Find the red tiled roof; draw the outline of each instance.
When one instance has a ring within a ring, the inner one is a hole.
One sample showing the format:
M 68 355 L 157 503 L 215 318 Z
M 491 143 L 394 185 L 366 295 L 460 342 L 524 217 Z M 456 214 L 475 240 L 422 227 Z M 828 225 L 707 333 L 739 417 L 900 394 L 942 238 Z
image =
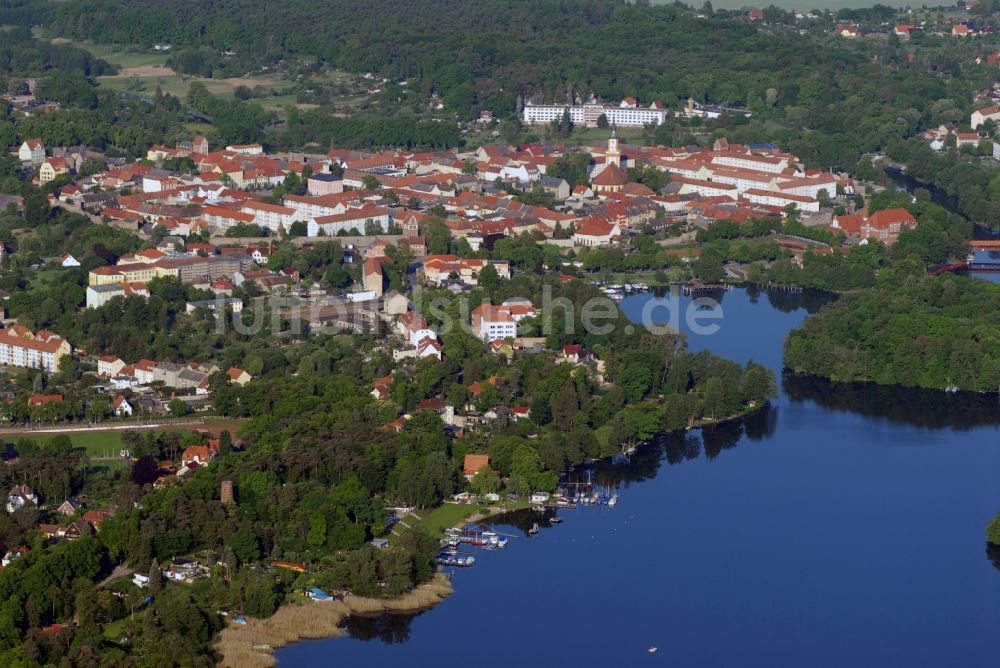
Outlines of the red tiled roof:
M 463 473 L 466 475 L 474 475 L 483 468 L 489 468 L 490 459 L 488 454 L 466 454 L 464 460 Z

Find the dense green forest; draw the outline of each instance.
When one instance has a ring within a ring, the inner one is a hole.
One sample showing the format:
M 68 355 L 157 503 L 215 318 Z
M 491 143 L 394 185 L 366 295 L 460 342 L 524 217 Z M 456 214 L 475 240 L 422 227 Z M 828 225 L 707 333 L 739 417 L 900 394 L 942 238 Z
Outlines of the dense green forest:
M 88 51 L 66 44 L 52 44 L 45 41 L 35 40 L 30 30 L 23 26 L 14 26 L 3 32 L 3 39 L 0 43 L 0 74 L 21 77 L 37 77 L 53 71 L 69 72 L 74 71 L 87 76 L 97 76 L 113 73 L 113 68 L 102 60 L 93 58 Z
M 912 139 L 889 147 L 888 156 L 906 165 L 907 174 L 920 181 L 940 189 L 952 199 L 957 210 L 968 218 L 1000 230 L 1000 174 L 995 167 L 983 162 L 977 157 L 949 151 L 935 152 L 922 139 Z
M 953 386 L 972 391 L 996 391 L 1000 383 L 1000 287 L 992 283 L 948 274 L 936 278 L 925 275 L 924 269 L 916 259 L 901 260 L 881 271 L 873 289 L 844 297 L 807 320 L 802 327 L 790 334 L 785 346 L 784 364 L 793 371 L 824 376 L 836 381 L 873 381 L 877 383 L 942 389 Z
M 421 105 L 435 92 L 459 118 L 469 119 L 481 108 L 511 116 L 526 99 L 567 100 L 595 93 L 611 101 L 629 95 L 674 105 L 689 98 L 749 107 L 755 114 L 751 122 L 733 129 L 736 134 L 777 141 L 814 165 L 854 167 L 861 153 L 882 148 L 941 120 L 942 111 L 967 108 L 972 82 L 948 75 L 953 72 L 923 58 L 908 60 L 895 44 L 876 63 L 866 49 L 780 27 L 766 32 L 741 20 L 699 19 L 678 6 L 628 4 L 620 0 L 557 1 L 495 0 L 473 3 L 452 0 L 406 3 L 395 0 L 341 0 L 319 3 L 291 0 L 282 3 L 175 0 L 152 7 L 140 0 L 78 0 L 60 5 L 46 27 L 54 35 L 122 44 L 170 43 L 180 47 L 232 52 L 230 68 L 215 70 L 222 75 L 240 74 L 285 58 L 316 58 L 333 67 L 356 72 L 373 72 L 395 81 L 405 80 Z

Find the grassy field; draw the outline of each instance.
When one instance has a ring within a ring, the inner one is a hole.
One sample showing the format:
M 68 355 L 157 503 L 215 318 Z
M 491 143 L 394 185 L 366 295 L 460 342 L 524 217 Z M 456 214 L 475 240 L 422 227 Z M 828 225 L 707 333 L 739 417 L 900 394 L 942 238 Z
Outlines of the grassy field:
M 120 619 L 105 625 L 102 631 L 104 637 L 113 642 L 117 642 L 118 640 L 131 625 L 132 620 L 127 617 L 126 618 Z
M 473 514 L 486 508 L 477 504 L 461 504 L 447 503 L 427 513 L 418 513 L 423 518 L 416 526 L 423 528 L 432 536 L 440 536 L 446 528 L 454 526 Z
M 441 536 L 446 528 L 453 527 L 475 514 L 487 515 L 489 507 L 486 503 L 466 504 L 445 503 L 441 506 L 429 512 L 420 511 L 416 513 L 423 518 L 413 527 L 419 527 L 425 530 L 432 536 Z M 530 507 L 530 503 L 525 499 L 512 502 L 508 501 L 503 505 L 506 512 Z
M 64 434 L 69 436 L 74 448 L 84 448 L 91 457 L 117 457 L 122 447 L 122 437 L 126 430 L 90 431 L 68 431 Z M 243 423 L 238 421 L 219 418 L 215 420 L 209 419 L 203 424 L 178 425 L 156 430 L 157 433 L 198 431 L 207 431 L 214 434 L 226 428 L 235 435 Z M 44 443 L 61 434 L 55 433 L 26 433 L 8 433 L 0 434 L 0 441 L 13 441 L 20 437 L 28 438 Z
M 607 140 L 610 135 L 610 128 L 590 128 L 578 126 L 571 133 L 569 139 L 570 143 L 588 144 L 597 141 Z M 621 141 L 628 143 L 642 143 L 644 130 L 641 128 L 618 128 L 616 134 Z
M 276 76 L 237 77 L 225 79 L 209 79 L 177 74 L 165 65 L 171 53 L 149 51 L 138 46 L 106 45 L 55 38 L 52 42 L 71 44 L 86 51 L 120 69 L 117 75 L 98 77 L 99 86 L 113 90 L 152 95 L 158 86 L 166 94 L 184 98 L 193 81 L 201 81 L 211 93 L 222 96 L 230 96 L 238 86 L 245 85 L 249 87 L 261 86 L 277 91 L 279 95 L 255 100 L 267 109 L 278 110 L 288 105 L 296 104 L 295 95 L 286 93 L 291 89 L 291 82 Z M 333 74 L 330 79 L 335 80 L 337 75 Z

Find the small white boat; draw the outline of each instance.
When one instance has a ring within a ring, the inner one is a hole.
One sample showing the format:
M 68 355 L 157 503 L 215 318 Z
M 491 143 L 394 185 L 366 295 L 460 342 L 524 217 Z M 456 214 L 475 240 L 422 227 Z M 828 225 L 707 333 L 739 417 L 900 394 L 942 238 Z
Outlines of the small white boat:
M 539 525 L 535 522 L 530 529 L 528 531 L 529 535 L 534 535 L 538 533 L 539 531 Z
M 651 654 L 657 653 L 656 652 L 658 648 L 654 646 L 650 646 L 647 651 Z
M 618 495 L 614 495 L 609 498 L 608 502 L 608 506 L 611 507 L 617 506 L 616 505 L 618 501 Z

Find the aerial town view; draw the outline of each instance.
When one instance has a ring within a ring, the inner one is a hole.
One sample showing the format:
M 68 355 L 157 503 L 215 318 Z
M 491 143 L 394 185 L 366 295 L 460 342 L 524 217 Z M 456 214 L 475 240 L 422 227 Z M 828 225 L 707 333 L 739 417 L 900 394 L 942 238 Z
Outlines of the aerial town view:
M 0 666 L 80 668 L 517 665 L 738 667 L 995 666 L 1000 615 L 1000 0 L 968 0 L 937 6 L 843 0 L 817 8 L 787 0 L 757 8 L 734 0 L 688 4 L 663 0 L 0 0 Z

